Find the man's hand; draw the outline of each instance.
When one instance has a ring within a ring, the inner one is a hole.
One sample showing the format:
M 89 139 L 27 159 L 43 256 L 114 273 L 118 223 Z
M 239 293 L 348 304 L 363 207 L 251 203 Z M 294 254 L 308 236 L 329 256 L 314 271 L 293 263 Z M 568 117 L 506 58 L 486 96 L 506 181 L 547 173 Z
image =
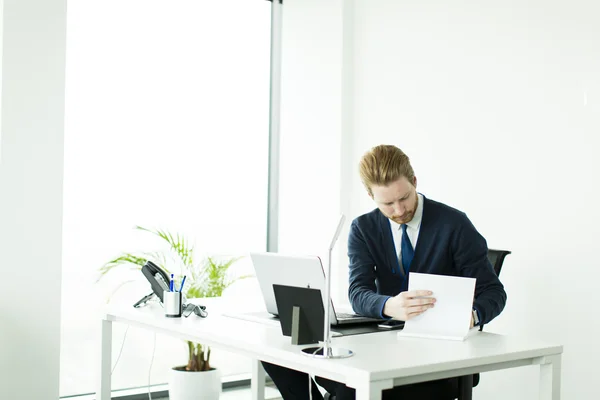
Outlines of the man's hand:
M 388 316 L 399 320 L 406 321 L 421 314 L 434 306 L 436 299 L 432 297 L 425 297 L 434 294 L 430 291 L 424 290 L 418 290 L 414 291 L 410 291 L 402 292 L 396 296 L 387 300 L 384 306 L 383 313 Z

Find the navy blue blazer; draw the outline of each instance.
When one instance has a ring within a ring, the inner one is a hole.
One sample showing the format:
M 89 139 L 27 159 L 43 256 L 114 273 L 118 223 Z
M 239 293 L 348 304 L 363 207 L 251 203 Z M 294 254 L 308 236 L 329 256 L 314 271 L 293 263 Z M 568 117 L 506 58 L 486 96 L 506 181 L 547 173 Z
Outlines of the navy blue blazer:
M 486 241 L 473 225 L 465 213 L 438 202 L 423 197 L 423 214 L 416 247 L 409 271 L 415 272 L 476 278 L 475 298 L 474 307 L 479 313 L 480 323 L 488 323 L 502 311 L 506 302 L 506 293 L 487 257 L 488 250 Z M 400 266 L 394 244 L 389 219 L 381 213 L 378 208 L 368 213 L 358 217 L 351 224 L 348 242 L 349 270 L 349 298 L 353 308 L 357 313 L 368 316 L 381 317 L 384 305 L 388 298 L 408 289 L 408 281 L 403 270 Z

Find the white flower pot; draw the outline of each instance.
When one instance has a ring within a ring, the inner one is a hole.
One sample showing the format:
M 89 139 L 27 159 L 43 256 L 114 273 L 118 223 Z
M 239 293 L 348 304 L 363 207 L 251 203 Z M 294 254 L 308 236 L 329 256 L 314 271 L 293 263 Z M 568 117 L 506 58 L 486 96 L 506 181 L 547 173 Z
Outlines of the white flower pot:
M 169 400 L 218 400 L 221 392 L 221 379 L 219 370 L 213 369 L 206 371 L 185 371 L 184 367 L 175 367 L 170 370 L 169 391 Z

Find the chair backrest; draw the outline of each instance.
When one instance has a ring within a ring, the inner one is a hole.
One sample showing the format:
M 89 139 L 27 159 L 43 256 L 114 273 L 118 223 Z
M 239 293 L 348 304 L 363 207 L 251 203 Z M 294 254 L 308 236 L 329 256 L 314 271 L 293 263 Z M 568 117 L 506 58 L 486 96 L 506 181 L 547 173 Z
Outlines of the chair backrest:
M 495 272 L 498 277 L 501 271 L 502 265 L 505 257 L 509 254 L 511 254 L 511 251 L 506 250 L 488 249 L 488 259 L 492 265 Z
M 488 259 L 492 265 L 495 272 L 498 277 L 500 274 L 503 262 L 505 257 L 509 254 L 511 254 L 511 251 L 506 250 L 488 249 L 488 256 L 487 254 Z M 482 331 L 484 325 L 482 324 L 479 329 L 479 331 Z

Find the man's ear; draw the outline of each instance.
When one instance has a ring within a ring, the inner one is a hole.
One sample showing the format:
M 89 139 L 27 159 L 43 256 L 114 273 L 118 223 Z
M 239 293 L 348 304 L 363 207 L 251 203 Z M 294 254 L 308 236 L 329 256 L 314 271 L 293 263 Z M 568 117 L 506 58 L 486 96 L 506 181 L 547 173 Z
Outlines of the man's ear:
M 417 179 L 415 175 L 413 178 L 413 185 L 416 189 L 417 185 Z

